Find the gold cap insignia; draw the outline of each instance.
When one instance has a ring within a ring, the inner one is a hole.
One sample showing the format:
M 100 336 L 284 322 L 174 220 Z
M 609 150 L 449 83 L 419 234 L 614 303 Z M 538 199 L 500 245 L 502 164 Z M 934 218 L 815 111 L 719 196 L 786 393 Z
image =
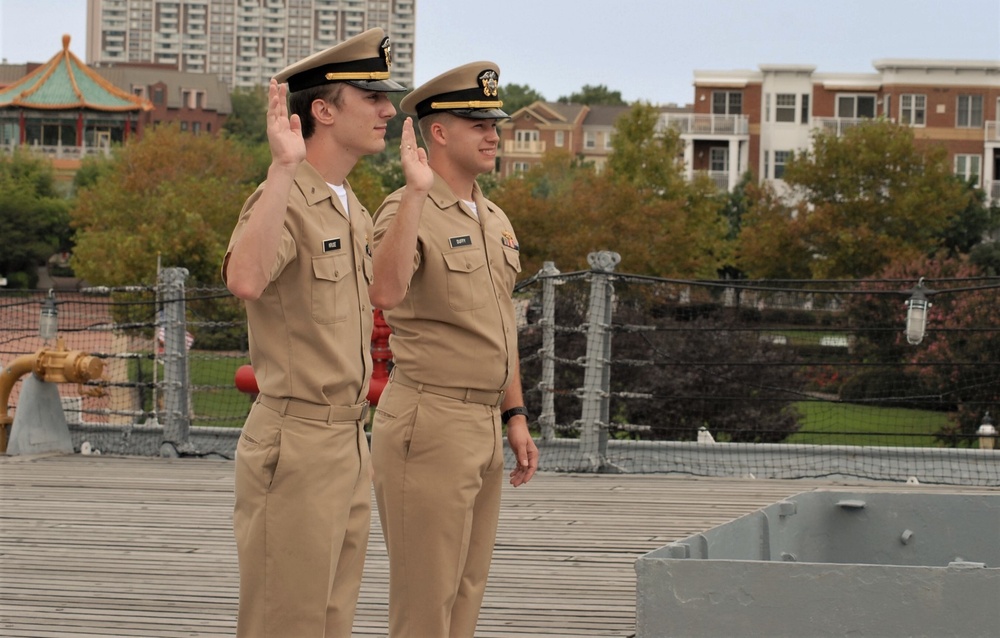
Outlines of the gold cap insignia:
M 387 68 L 391 68 L 392 61 L 391 48 L 391 44 L 388 36 L 383 39 L 381 46 L 383 55 Z
M 498 74 L 492 70 L 487 70 L 479 75 L 479 80 L 483 88 L 484 95 L 488 97 L 496 97 L 498 94 Z

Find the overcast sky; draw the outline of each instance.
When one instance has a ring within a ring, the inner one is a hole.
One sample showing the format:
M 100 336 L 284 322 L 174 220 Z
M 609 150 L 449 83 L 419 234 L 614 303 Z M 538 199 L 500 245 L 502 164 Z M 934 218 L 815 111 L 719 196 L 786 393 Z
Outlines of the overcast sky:
M 1000 60 L 1000 0 L 679 0 L 508 0 L 490 3 L 473 0 L 417 0 L 415 79 L 416 85 L 449 68 L 480 59 L 499 63 L 502 83 L 527 84 L 551 101 L 578 91 L 585 85 L 605 85 L 628 101 L 643 100 L 657 104 L 690 102 L 693 95 L 692 82 L 694 70 L 756 69 L 761 64 L 809 64 L 821 72 L 874 72 L 872 61 L 885 58 L 914 58 Z M 86 0 L 0 0 L 0 57 L 11 63 L 44 62 L 60 50 L 62 33 L 72 35 L 71 50 L 83 60 L 86 56 Z

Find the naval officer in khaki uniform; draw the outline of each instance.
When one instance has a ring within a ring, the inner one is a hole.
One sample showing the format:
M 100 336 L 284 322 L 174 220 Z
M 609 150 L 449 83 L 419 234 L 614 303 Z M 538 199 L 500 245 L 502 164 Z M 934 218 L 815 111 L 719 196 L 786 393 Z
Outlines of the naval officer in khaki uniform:
M 232 293 L 246 301 L 251 361 L 260 391 L 243 428 L 236 455 L 234 526 L 240 569 L 240 593 L 237 636 L 260 638 L 342 638 L 351 634 L 370 527 L 370 458 L 364 426 L 367 416 L 366 398 L 372 366 L 370 351 L 373 316 L 368 291 L 373 275 L 371 259 L 372 221 L 345 179 L 360 157 L 384 150 L 386 124 L 396 113 L 385 92 L 405 90 L 390 78 L 390 45 L 382 29 L 373 29 L 288 67 L 270 81 L 267 126 L 272 159 L 266 180 L 247 201 L 230 240 L 222 275 Z M 291 116 L 286 111 L 286 90 Z
M 426 149 L 418 148 L 411 118 L 405 120 L 400 152 L 407 185 L 387 198 L 376 214 L 373 300 L 393 330 L 390 340 L 395 365 L 374 417 L 372 440 L 375 491 L 390 562 L 389 629 L 391 638 L 473 637 L 491 563 L 499 512 L 503 467 L 503 427 L 518 462 L 509 479 L 515 487 L 529 481 L 537 468 L 538 452 L 529 432 L 520 383 L 516 320 L 511 294 L 520 267 L 517 237 L 504 211 L 482 195 L 475 178 L 493 170 L 498 142 L 497 123 L 507 117 L 498 94 L 499 69 L 493 62 L 474 62 L 442 74 L 413 91 L 400 103 L 403 112 L 417 117 Z

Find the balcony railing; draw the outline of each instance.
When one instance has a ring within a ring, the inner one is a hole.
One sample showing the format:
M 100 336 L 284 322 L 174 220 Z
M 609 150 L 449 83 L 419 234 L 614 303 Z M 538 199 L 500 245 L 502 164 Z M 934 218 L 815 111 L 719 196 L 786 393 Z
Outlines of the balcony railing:
M 0 144 L 0 153 L 5 154 L 12 154 L 19 147 L 30 150 L 32 153 L 43 156 L 48 159 L 71 160 L 78 160 L 88 156 L 104 155 L 106 156 L 110 155 L 110 147 L 89 147 L 33 145 Z
M 985 122 L 985 141 L 997 143 L 1000 142 L 1000 120 L 995 120 Z
M 729 171 L 709 170 L 703 170 L 701 171 L 695 171 L 695 175 L 701 175 L 706 176 L 714 182 L 718 189 L 722 191 L 729 191 Z
M 984 184 L 984 188 L 991 202 L 1000 202 L 1000 180 L 991 180 L 993 181 L 988 181 Z
M 819 129 L 825 133 L 832 133 L 838 136 L 843 135 L 846 130 L 865 121 L 870 121 L 870 118 L 837 118 L 813 117 L 813 127 Z
M 546 142 L 542 141 L 506 140 L 503 145 L 503 149 L 504 153 L 519 153 L 539 155 L 543 154 L 546 149 Z
M 668 127 L 676 128 L 680 134 L 705 135 L 749 135 L 748 117 L 744 115 L 722 115 L 665 113 L 660 115 L 658 126 L 661 130 Z

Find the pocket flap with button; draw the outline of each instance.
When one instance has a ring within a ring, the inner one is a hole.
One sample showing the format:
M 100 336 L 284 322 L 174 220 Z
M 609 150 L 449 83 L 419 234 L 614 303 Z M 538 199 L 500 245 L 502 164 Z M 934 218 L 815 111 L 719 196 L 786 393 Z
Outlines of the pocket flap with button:
M 505 247 L 503 251 L 507 262 L 517 273 L 521 273 L 521 267 L 519 257 L 519 251 Z
M 485 255 L 477 250 L 462 250 L 443 254 L 448 269 L 453 272 L 464 272 L 471 273 L 485 266 Z
M 317 279 L 332 281 L 338 281 L 344 278 L 352 269 L 348 267 L 349 263 L 346 255 L 323 255 L 312 258 L 313 271 L 314 275 Z

